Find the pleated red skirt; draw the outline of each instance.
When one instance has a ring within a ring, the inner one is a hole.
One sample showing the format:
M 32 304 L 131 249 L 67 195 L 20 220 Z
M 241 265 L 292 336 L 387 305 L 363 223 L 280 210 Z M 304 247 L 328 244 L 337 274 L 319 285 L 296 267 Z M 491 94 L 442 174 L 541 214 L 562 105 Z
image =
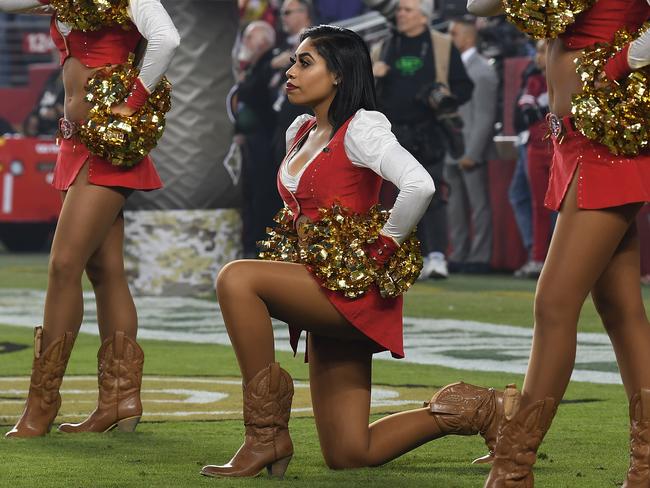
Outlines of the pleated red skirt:
M 88 181 L 93 184 L 101 186 L 126 188 L 138 190 L 152 190 L 162 188 L 163 184 L 149 156 L 147 156 L 135 166 L 128 168 L 124 168 L 113 165 L 108 161 L 91 153 L 88 148 L 75 137 L 71 139 L 64 139 L 61 143 L 54 172 L 53 185 L 57 190 L 65 191 L 72 185 L 84 164 L 88 161 Z
M 549 183 L 544 203 L 546 207 L 558 211 L 576 171 L 578 176 L 577 201 L 578 208 L 587 209 L 599 209 L 619 206 L 625 204 L 650 201 L 650 154 L 644 154 L 634 157 L 616 156 L 610 153 L 605 146 L 588 139 L 578 132 L 570 132 L 565 135 L 560 144 L 557 139 L 553 139 L 554 153 L 550 172 Z

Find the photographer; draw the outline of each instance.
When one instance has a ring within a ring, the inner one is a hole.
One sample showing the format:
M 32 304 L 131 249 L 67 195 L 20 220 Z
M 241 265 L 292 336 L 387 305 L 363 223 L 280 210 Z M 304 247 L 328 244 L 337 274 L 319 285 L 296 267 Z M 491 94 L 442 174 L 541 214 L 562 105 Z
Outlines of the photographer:
M 432 0 L 400 0 L 396 12 L 396 31 L 393 36 L 372 48 L 373 72 L 377 80 L 378 99 L 380 107 L 392 124 L 392 129 L 401 145 L 414 155 L 427 170 L 434 180 L 437 190 L 424 216 L 418 226 L 418 235 L 421 241 L 425 260 L 421 278 L 425 279 L 430 277 L 445 278 L 448 273 L 445 253 L 448 245 L 446 208 L 447 192 L 443 177 L 444 158 L 449 151 L 459 158 L 463 151 L 462 137 L 456 108 L 471 98 L 473 84 L 467 74 L 458 51 L 452 44 L 450 37 L 428 28 L 434 7 Z
M 478 273 L 489 273 L 492 243 L 491 211 L 488 184 L 488 170 L 487 161 L 494 158 L 493 132 L 497 114 L 497 92 L 499 83 L 497 74 L 492 64 L 477 51 L 477 30 L 474 17 L 464 17 L 451 22 L 449 30 L 453 43 L 460 52 L 467 71 L 475 86 L 471 100 L 461 106 L 459 110 L 462 118 L 465 150 L 460 158 L 447 157 L 444 175 L 450 189 L 448 212 L 452 250 L 449 261 L 450 272 Z

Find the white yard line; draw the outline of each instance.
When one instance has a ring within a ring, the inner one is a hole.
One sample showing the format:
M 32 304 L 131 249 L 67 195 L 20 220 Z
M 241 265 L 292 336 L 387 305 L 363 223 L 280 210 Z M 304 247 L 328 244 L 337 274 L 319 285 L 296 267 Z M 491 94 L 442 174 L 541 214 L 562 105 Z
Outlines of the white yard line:
M 446 319 L 429 319 L 405 317 L 404 338 L 406 357 L 405 361 L 423 364 L 431 364 L 459 369 L 513 373 L 525 373 L 533 330 L 514 326 Z M 201 343 L 230 344 L 220 311 L 215 301 L 181 297 L 136 297 L 135 301 L 138 310 L 140 338 Z M 621 384 L 621 380 L 616 368 L 614 355 L 607 335 L 603 333 L 580 333 L 578 337 L 578 351 L 572 380 L 599 383 Z M 40 323 L 45 294 L 41 291 L 0 289 L 0 324 L 32 327 Z M 86 293 L 83 332 L 98 335 L 95 305 L 92 293 Z M 275 322 L 276 347 L 281 350 L 290 350 L 288 339 L 288 329 L 283 323 Z M 381 353 L 378 358 L 389 358 L 391 354 Z

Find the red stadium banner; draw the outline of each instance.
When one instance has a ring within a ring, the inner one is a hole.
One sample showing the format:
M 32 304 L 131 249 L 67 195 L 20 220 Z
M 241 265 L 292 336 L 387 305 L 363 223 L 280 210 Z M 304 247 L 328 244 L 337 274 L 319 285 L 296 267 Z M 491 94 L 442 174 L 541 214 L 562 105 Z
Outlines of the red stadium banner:
M 61 207 L 61 199 L 58 191 L 51 186 L 54 167 L 58 151 L 58 147 L 53 139 L 29 138 L 0 138 L 0 223 L 52 223 L 56 221 Z
M 51 52 L 54 47 L 53 41 L 48 33 L 44 32 L 27 32 L 23 34 L 22 43 L 22 52 L 26 54 L 46 54 Z

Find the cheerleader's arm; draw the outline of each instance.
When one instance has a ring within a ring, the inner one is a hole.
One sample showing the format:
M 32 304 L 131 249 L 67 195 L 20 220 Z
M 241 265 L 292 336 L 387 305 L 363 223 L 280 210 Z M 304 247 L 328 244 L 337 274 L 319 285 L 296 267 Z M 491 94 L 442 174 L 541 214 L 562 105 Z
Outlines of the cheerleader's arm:
M 49 14 L 53 11 L 46 5 L 50 2 L 47 0 L 40 1 L 38 0 L 0 0 L 0 12 L 9 13 L 34 13 L 38 14 L 45 13 Z
M 505 14 L 501 0 L 468 0 L 467 4 L 467 8 L 468 12 L 477 16 L 484 17 L 488 17 L 501 15 Z
M 147 43 L 139 76 L 135 83 L 126 103 L 130 107 L 137 110 L 144 104 L 150 93 L 154 90 L 168 68 L 180 43 L 180 37 L 177 30 L 167 12 L 159 0 L 130 0 L 129 11 L 130 17 L 140 33 L 146 39 Z
M 406 240 L 425 212 L 435 191 L 435 187 L 432 178 L 422 165 L 405 149 L 400 145 L 391 130 L 391 125 L 384 115 L 379 112 L 360 110 L 351 122 L 345 137 L 345 147 L 347 155 L 355 166 L 368 168 L 398 187 L 399 192 L 389 218 L 381 232 L 385 236 L 389 237 L 398 245 Z

